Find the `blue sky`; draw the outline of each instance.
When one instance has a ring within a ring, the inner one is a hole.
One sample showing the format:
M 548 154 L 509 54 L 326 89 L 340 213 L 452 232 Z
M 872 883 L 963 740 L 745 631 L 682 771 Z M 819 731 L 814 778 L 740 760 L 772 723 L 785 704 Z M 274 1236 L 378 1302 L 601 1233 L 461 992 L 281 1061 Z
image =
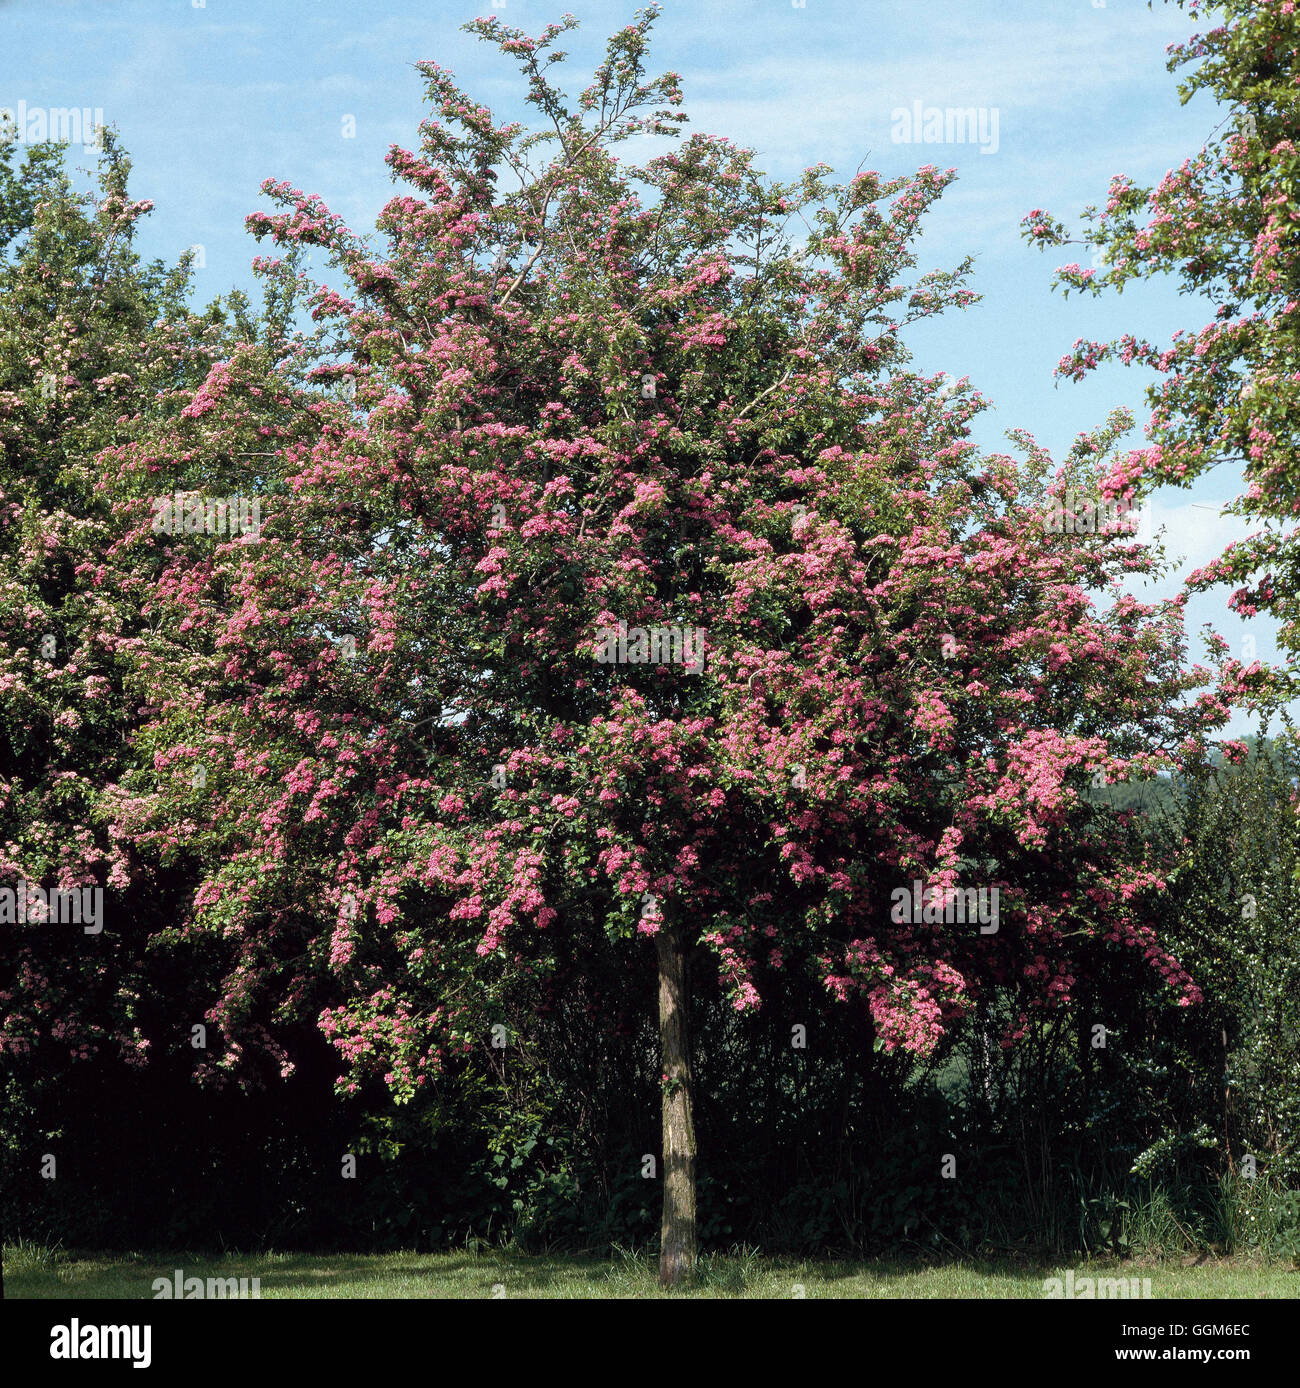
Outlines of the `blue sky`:
M 1037 206 L 1071 221 L 1083 206 L 1101 201 L 1116 172 L 1148 185 L 1195 150 L 1227 114 L 1202 98 L 1182 107 L 1165 49 L 1197 27 L 1177 5 L 1157 0 L 960 0 L 804 0 L 666 0 L 655 31 L 652 68 L 681 73 L 691 126 L 757 149 L 759 167 L 784 178 L 819 160 L 850 177 L 862 163 L 889 176 L 929 163 L 958 168 L 960 177 L 932 215 L 919 248 L 919 272 L 974 256 L 979 305 L 917 328 L 910 338 L 918 370 L 968 377 L 995 406 L 976 423 L 982 446 L 1006 451 L 1005 429 L 1025 427 L 1059 459 L 1079 430 L 1096 426 L 1119 404 L 1145 422 L 1144 371 L 1107 367 L 1082 384 L 1055 383 L 1052 370 L 1077 337 L 1107 339 L 1125 331 L 1163 341 L 1178 327 L 1199 327 L 1211 314 L 1168 284 L 1136 286 L 1096 301 L 1049 293 L 1053 267 L 1082 254 L 1033 251 L 1019 237 L 1020 218 Z M 572 91 L 584 85 L 609 33 L 630 21 L 636 4 L 603 0 L 406 0 L 370 5 L 323 0 L 0 0 L 0 108 L 99 107 L 134 159 L 133 193 L 157 203 L 139 245 L 144 254 L 173 258 L 192 243 L 204 247 L 196 297 L 203 302 L 232 286 L 253 287 L 248 265 L 258 246 L 243 231 L 243 217 L 263 204 L 258 185 L 272 176 L 319 195 L 357 231 L 366 231 L 393 190 L 382 159 L 393 142 L 414 148 L 425 107 L 415 61 L 433 58 L 500 117 L 529 118 L 513 63 L 459 29 L 469 19 L 489 12 L 533 34 L 568 10 L 583 26 L 565 38 Z M 1216 511 L 1239 490 L 1239 477 L 1220 471 L 1188 491 L 1166 489 L 1155 498 L 1154 521 L 1167 527 L 1167 548 L 1195 567 L 1246 530 Z M 921 106 L 976 107 L 997 115 L 997 144 L 896 142 L 895 110 Z M 1247 634 L 1264 660 L 1275 656 L 1272 622 L 1231 615 L 1221 588 L 1188 604 L 1189 631 L 1211 621 L 1242 655 Z M 74 146 L 74 164 L 89 165 L 92 155 Z M 1145 595 L 1174 592 L 1170 578 Z

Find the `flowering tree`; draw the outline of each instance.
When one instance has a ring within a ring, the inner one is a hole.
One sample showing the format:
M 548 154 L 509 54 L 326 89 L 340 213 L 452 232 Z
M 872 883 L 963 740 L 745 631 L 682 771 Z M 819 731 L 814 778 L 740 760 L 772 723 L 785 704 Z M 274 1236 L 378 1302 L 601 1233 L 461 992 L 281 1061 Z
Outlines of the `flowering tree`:
M 930 168 L 888 182 L 869 172 L 836 186 L 820 166 L 779 185 L 728 141 L 697 135 L 638 166 L 617 157 L 646 129 L 672 133 L 682 119 L 676 77 L 644 74 L 652 7 L 614 37 L 592 85 L 571 102 L 547 76 L 569 18 L 533 39 L 490 18 L 467 26 L 520 62 L 542 129 L 497 124 L 433 63 L 420 64 L 434 109 L 418 153 L 393 148 L 388 165 L 408 187 L 382 210 L 379 253 L 311 196 L 268 183 L 279 210 L 248 219 L 254 233 L 288 249 L 323 246 L 347 287 L 315 292 L 312 313 L 333 333 L 305 391 L 264 354 L 235 352 L 168 428 L 121 451 L 127 476 L 263 440 L 265 512 L 259 534 L 221 545 L 173 544 L 137 590 L 156 632 L 136 671 L 152 718 L 141 744 L 153 758 L 118 829 L 142 850 L 190 857 L 202 879 L 182 931 L 210 939 L 222 962 L 209 1016 L 227 1041 L 213 1073 L 272 1058 L 277 1020 L 314 1013 L 345 1063 L 345 1090 L 374 1074 L 405 1100 L 489 1036 L 504 1003 L 565 960 L 608 949 L 658 986 L 663 1086 L 663 1281 L 689 1276 L 695 1257 L 695 1158 L 687 1005 L 687 959 L 711 960 L 738 1010 L 753 1009 L 786 969 L 813 969 L 828 997 L 869 1007 L 881 1048 L 927 1052 L 983 985 L 1015 978 L 1051 1007 L 1100 953 L 1130 948 L 1185 1002 L 1196 988 L 1143 922 L 1142 898 L 1162 885 L 1136 834 L 1082 793 L 1091 780 L 1153 773 L 1222 716 L 1213 698 L 1183 705 L 1181 608 L 1089 597 L 1157 561 L 1114 525 L 1080 536 L 1048 523 L 1054 499 L 1106 463 L 1118 425 L 1081 439 L 1060 473 L 1026 435 L 1023 460 L 978 457 L 966 431 L 980 398 L 906 371 L 905 325 L 972 300 L 962 268 L 910 278 L 916 225 L 953 176 Z
M 1222 24 L 1171 49 L 1169 67 L 1197 64 L 1179 88 L 1184 102 L 1204 91 L 1231 108 L 1200 151 L 1149 189 L 1121 175 L 1112 180 L 1105 209 L 1086 208 L 1083 244 L 1094 248 L 1094 268 L 1066 265 L 1056 275 L 1065 292 L 1117 290 L 1133 279 L 1176 274 L 1182 291 L 1205 296 L 1217 306 L 1212 320 L 1197 332 L 1178 331 L 1164 348 L 1128 334 L 1109 344 L 1078 340 L 1057 373 L 1076 380 L 1109 358 L 1148 365 L 1165 378 L 1150 389 L 1149 446 L 1119 457 L 1105 482 L 1107 494 L 1135 496 L 1162 484 L 1186 486 L 1216 465 L 1227 463 L 1243 468 L 1246 490 L 1227 511 L 1262 523 L 1264 528 L 1188 578 L 1192 590 L 1227 581 L 1238 583 L 1229 605 L 1244 616 L 1267 610 L 1280 621 L 1279 645 L 1293 655 L 1300 647 L 1297 532 L 1288 528 L 1300 504 L 1294 423 L 1300 394 L 1300 158 L 1295 142 L 1296 61 L 1300 43 L 1300 18 L 1293 0 L 1178 0 L 1196 17 L 1204 10 L 1222 15 Z M 1040 209 L 1025 218 L 1025 237 L 1043 247 L 1069 244 L 1064 224 Z M 1256 661 L 1239 672 L 1256 693 L 1268 682 Z
M 35 146 L 15 169 L 12 138 L 0 140 L 3 258 L 0 262 L 0 872 L 4 981 L 0 988 L 0 1049 L 13 1059 L 53 1042 L 82 1059 L 108 1037 L 142 1059 L 144 1039 L 130 1017 L 139 979 L 122 914 L 102 941 L 105 918 L 47 929 L 40 891 L 127 890 L 132 879 L 123 846 L 105 832 L 105 803 L 130 761 L 126 741 L 135 720 L 123 692 L 123 646 L 134 616 L 105 580 L 104 556 L 118 537 L 95 456 L 113 438 L 167 413 L 166 391 L 187 397 L 223 349 L 218 320 L 194 318 L 185 307 L 186 270 L 141 263 L 132 246 L 137 223 L 153 206 L 127 197 L 128 162 L 105 130 L 97 186 L 86 196 L 75 192 L 57 145 Z M 30 920 L 12 899 L 19 884 L 32 890 Z
M 57 145 L 32 145 L 19 162 L 12 131 L 0 131 L 0 1126 L 6 1191 L 21 1151 L 24 1174 L 36 1170 L 28 1139 L 60 1125 L 49 1107 L 68 1097 L 68 1074 L 98 1052 L 143 1065 L 148 1043 L 139 1014 L 147 989 L 143 945 L 160 918 L 137 889 L 127 851 L 109 830 L 110 802 L 130 761 L 129 738 L 137 719 L 124 690 L 125 644 L 139 619 L 106 578 L 105 557 L 118 537 L 96 455 L 109 441 L 168 413 L 167 392 L 186 399 L 214 360 L 226 355 L 219 317 L 196 318 L 185 306 L 186 268 L 142 263 L 133 247 L 136 226 L 152 205 L 128 196 L 129 165 L 110 131 L 100 132 L 98 172 L 88 193 L 77 192 Z
M 214 366 L 240 345 L 282 332 L 293 308 L 275 285 L 259 318 L 238 294 L 198 315 L 188 308 L 189 266 L 142 262 L 135 248 L 138 225 L 153 205 L 128 195 L 130 164 L 110 130 L 99 138 L 99 167 L 86 192 L 78 191 L 58 145 L 31 146 L 19 163 L 11 133 L 0 136 L 0 1126 L 7 1198 L 32 1181 L 50 1134 L 63 1128 L 92 1060 L 96 1085 L 112 1084 L 116 1065 L 144 1068 L 157 1040 L 173 1049 L 194 1013 L 189 994 L 209 995 L 211 979 L 192 976 L 170 930 L 172 903 L 191 899 L 194 880 L 152 870 L 117 829 L 128 820 L 140 705 L 128 689 L 148 626 L 133 595 L 154 573 L 144 556 L 158 546 L 126 547 L 124 517 L 152 514 L 155 483 L 131 476 L 116 460 L 120 442 L 172 428 Z M 221 464 L 208 456 L 192 465 L 206 483 L 220 478 Z

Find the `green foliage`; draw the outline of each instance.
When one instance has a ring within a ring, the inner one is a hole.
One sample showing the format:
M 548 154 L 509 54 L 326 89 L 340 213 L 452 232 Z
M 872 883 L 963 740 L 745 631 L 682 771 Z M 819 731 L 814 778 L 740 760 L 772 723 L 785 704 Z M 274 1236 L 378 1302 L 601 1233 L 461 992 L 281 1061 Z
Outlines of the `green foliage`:
M 1207 995 L 1203 1029 L 1219 1028 L 1223 1049 L 1221 1114 L 1217 1127 L 1232 1144 L 1232 1154 L 1254 1154 L 1261 1168 L 1293 1185 L 1300 1176 L 1300 890 L 1300 823 L 1296 815 L 1296 790 L 1300 761 L 1293 738 L 1275 739 L 1239 768 L 1206 769 L 1189 782 L 1182 816 L 1178 863 L 1168 904 L 1187 964 Z

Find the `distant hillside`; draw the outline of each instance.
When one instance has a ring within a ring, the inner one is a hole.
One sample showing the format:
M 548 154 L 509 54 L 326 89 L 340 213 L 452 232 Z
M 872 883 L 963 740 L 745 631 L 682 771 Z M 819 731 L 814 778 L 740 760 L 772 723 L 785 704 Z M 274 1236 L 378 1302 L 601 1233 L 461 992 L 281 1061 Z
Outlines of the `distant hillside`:
M 1088 790 L 1089 798 L 1098 803 L 1107 804 L 1121 810 L 1138 810 L 1147 814 L 1159 815 L 1175 810 L 1183 783 L 1183 778 L 1160 776 L 1150 780 L 1126 782 Z M 1242 739 L 1248 749 L 1247 762 L 1259 755 L 1261 740 L 1253 735 Z M 1233 768 L 1217 751 L 1212 757 L 1212 763 L 1216 769 L 1232 774 Z M 1277 739 L 1263 739 L 1265 748 L 1277 744 Z

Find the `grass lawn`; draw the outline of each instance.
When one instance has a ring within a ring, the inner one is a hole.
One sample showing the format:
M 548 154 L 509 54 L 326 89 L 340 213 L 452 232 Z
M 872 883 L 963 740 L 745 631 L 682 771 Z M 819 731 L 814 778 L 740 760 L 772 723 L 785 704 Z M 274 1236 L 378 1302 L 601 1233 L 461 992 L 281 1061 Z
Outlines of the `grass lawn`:
M 281 1253 L 219 1256 L 189 1254 L 101 1254 L 44 1249 L 25 1245 L 4 1249 L 4 1294 L 21 1298 L 152 1298 L 154 1278 L 172 1279 L 177 1268 L 187 1277 L 259 1277 L 261 1298 L 634 1298 L 672 1296 L 715 1298 L 1042 1298 L 1044 1281 L 1073 1267 L 1076 1288 L 1080 1278 L 1149 1278 L 1151 1298 L 1293 1298 L 1300 1294 L 1300 1271 L 1273 1263 L 1207 1258 L 1195 1264 L 1139 1260 L 1064 1263 L 978 1260 L 938 1262 L 801 1260 L 760 1257 L 749 1253 L 708 1255 L 701 1260 L 698 1286 L 667 1294 L 656 1285 L 656 1260 L 650 1255 L 527 1255 L 496 1251 L 351 1255 Z

